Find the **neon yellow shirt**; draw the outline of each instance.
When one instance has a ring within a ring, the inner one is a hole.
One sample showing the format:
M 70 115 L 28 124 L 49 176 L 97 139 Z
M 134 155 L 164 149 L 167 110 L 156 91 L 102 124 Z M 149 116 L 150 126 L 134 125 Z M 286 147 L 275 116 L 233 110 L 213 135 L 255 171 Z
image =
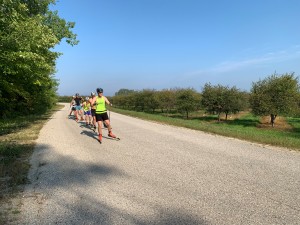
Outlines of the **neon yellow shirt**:
M 99 114 L 107 112 L 106 108 L 105 101 L 104 97 L 96 97 L 96 113 Z
M 89 103 L 85 102 L 83 104 L 83 110 L 85 111 L 89 111 L 90 109 L 90 103 L 88 102 Z

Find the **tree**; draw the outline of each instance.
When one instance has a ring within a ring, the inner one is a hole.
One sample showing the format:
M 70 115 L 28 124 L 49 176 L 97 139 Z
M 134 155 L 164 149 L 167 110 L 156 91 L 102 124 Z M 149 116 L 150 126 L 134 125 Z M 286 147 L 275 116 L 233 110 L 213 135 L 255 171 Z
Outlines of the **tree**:
M 115 106 L 125 109 L 129 109 L 133 107 L 134 103 L 133 99 L 134 97 L 135 91 L 133 90 L 123 88 L 121 89 L 114 94 L 116 95 L 112 97 L 112 101 Z
M 175 90 L 169 89 L 165 89 L 158 92 L 157 93 L 157 97 L 159 104 L 159 108 L 160 106 L 162 113 L 165 108 L 167 111 L 167 113 L 169 113 L 171 109 L 175 108 L 176 100 L 175 96 L 176 96 Z
M 232 114 L 231 113 L 235 114 L 247 108 L 248 106 L 248 104 L 247 93 L 241 91 L 234 86 L 235 87 L 230 88 L 224 93 L 225 95 L 223 99 L 224 99 L 225 105 L 224 103 L 223 113 L 225 113 L 225 120 L 227 120 L 228 116 L 228 114 Z
M 247 105 L 247 103 L 246 94 L 242 92 L 234 86 L 235 87 L 229 88 L 228 86 L 216 85 L 214 86 L 209 83 L 206 83 L 203 89 L 202 96 L 202 100 L 201 102 L 207 112 L 212 113 L 217 113 L 218 117 L 218 121 L 220 121 L 220 114 L 224 112 L 226 116 L 226 120 L 227 120 L 228 114 L 231 113 L 236 113 L 244 109 Z
M 178 90 L 176 98 L 176 107 L 178 110 L 186 115 L 186 119 L 190 118 L 189 117 L 189 113 L 196 110 L 199 106 L 200 100 L 200 94 L 195 91 L 194 89 L 190 88 L 186 89 L 184 89 Z
M 142 92 L 143 96 L 143 100 L 145 104 L 145 108 L 152 111 L 153 114 L 158 107 L 159 107 L 159 104 L 156 92 L 154 89 L 150 90 L 151 89 L 144 89 Z
M 288 116 L 293 114 L 298 110 L 299 94 L 299 88 L 298 77 L 294 77 L 294 73 L 288 73 L 280 75 L 276 74 L 276 73 L 268 77 L 263 80 L 259 80 L 258 82 L 253 82 L 251 92 L 250 99 L 250 103 L 252 111 L 255 115 L 263 116 L 270 115 L 272 127 L 274 127 L 276 117 L 280 114 Z
M 72 45 L 77 44 L 76 35 L 70 32 L 75 23 L 67 23 L 56 15 L 52 16 L 53 20 L 49 19 L 49 14 L 56 14 L 48 10 L 48 4 L 56 2 L 53 0 L 17 0 L 13 1 L 9 0 L 0 0 L 0 110 L 0 116 L 2 117 L 14 110 L 14 114 L 18 112 L 26 113 L 43 111 L 52 106 L 56 99 L 56 90 L 59 82 L 53 76 L 55 69 L 55 61 L 61 54 L 50 50 L 64 38 Z
M 117 92 L 116 91 L 115 96 L 124 95 L 128 95 L 133 93 L 136 91 L 132 90 L 123 88 L 121 89 Z
M 146 110 L 151 110 L 153 113 L 159 104 L 157 98 L 155 94 L 156 93 L 155 90 L 145 89 L 141 91 L 137 91 L 132 94 L 132 102 L 136 111 L 140 110 L 144 112 Z

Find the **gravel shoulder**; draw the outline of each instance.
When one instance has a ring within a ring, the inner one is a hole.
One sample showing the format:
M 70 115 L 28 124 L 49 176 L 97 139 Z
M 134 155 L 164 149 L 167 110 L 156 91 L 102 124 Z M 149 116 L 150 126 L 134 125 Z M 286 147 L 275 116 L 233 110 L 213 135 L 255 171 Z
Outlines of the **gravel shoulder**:
M 169 126 L 137 119 L 111 112 L 111 120 L 114 133 L 122 139 L 118 141 L 109 139 L 105 129 L 103 142 L 100 146 L 96 139 L 96 133 L 73 120 L 67 119 L 68 105 L 63 109 L 54 114 L 52 119 L 44 126 L 37 141 L 37 145 L 31 160 L 32 167 L 29 174 L 30 183 L 25 188 L 23 195 L 20 219 L 17 224 L 291 224 L 300 224 L 300 153 L 256 144 L 230 138 L 222 137 L 188 129 Z

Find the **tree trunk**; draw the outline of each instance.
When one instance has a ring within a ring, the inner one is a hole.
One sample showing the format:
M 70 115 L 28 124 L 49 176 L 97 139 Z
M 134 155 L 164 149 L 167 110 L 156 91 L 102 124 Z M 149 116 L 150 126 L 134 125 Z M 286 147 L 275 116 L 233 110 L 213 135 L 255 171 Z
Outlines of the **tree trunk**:
M 220 123 L 220 114 L 222 113 L 218 113 L 218 120 Z
M 186 117 L 188 120 L 188 111 L 186 111 Z
M 228 115 L 227 111 L 225 114 L 226 115 L 225 119 L 227 122 Z
M 272 127 L 274 127 L 276 116 L 277 118 L 277 115 L 271 114 L 270 117 L 271 117 L 271 121 Z

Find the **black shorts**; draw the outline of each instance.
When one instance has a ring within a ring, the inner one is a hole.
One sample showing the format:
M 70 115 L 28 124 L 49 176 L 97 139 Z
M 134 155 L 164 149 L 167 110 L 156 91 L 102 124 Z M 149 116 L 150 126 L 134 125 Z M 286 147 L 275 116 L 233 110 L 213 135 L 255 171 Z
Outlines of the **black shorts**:
M 94 117 L 96 113 L 96 109 L 91 109 L 91 115 Z
M 96 113 L 96 122 L 100 121 L 104 121 L 109 119 L 107 112 L 99 114 Z

